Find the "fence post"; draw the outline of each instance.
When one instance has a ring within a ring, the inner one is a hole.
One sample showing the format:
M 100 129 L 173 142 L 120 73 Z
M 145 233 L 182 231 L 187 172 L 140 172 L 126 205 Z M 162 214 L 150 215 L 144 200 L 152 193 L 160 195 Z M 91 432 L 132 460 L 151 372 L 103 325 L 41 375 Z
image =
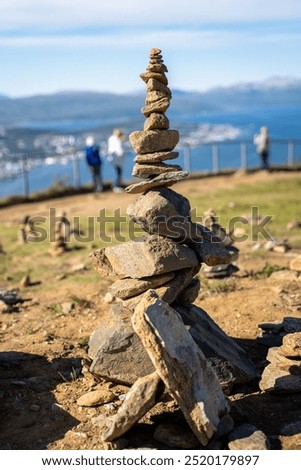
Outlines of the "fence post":
M 219 152 L 218 143 L 217 145 L 216 143 L 212 145 L 212 159 L 213 173 L 218 173 L 219 171 Z
M 73 164 L 73 169 L 74 181 L 74 185 L 77 189 L 78 188 L 80 187 L 80 178 L 79 163 L 77 155 L 75 151 L 72 152 Z
M 24 195 L 27 199 L 28 198 L 30 193 L 29 188 L 29 179 L 28 174 L 27 161 L 26 156 L 22 156 L 24 157 L 21 160 L 22 172 L 24 188 Z
M 288 144 L 288 165 L 289 167 L 293 167 L 294 163 L 294 143 L 291 141 L 289 141 Z
M 190 161 L 190 148 L 189 144 L 184 144 L 184 170 L 190 173 L 191 168 Z
M 241 148 L 241 169 L 247 169 L 247 145 L 245 141 L 243 141 L 240 146 Z

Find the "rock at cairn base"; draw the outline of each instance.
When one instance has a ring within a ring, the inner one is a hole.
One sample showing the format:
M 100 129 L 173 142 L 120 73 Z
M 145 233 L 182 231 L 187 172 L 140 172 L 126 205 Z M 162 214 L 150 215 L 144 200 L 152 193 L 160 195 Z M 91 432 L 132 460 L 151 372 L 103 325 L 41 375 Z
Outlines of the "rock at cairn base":
M 139 336 L 157 371 L 170 393 L 178 403 L 192 430 L 202 444 L 205 445 L 217 429 L 220 417 L 229 411 L 229 406 L 223 394 L 215 373 L 187 330 L 180 316 L 167 304 L 150 291 L 137 306 L 132 319 L 134 329 Z
M 147 94 L 142 114 L 146 117 L 143 131 L 135 131 L 130 136 L 131 144 L 137 152 L 133 174 L 144 180 L 125 188 L 128 193 L 141 193 L 139 199 L 128 207 L 127 214 L 146 231 L 146 235 L 133 241 L 97 250 L 90 255 L 96 271 L 102 276 L 111 275 L 121 277 L 108 289 L 114 303 L 97 330 L 92 334 L 89 345 L 89 355 L 93 360 L 90 372 L 110 380 L 133 384 L 129 397 L 106 425 L 103 434 L 103 439 L 111 440 L 123 434 L 147 412 L 159 399 L 159 383 L 164 383 L 168 393 L 177 401 L 187 421 L 198 440 L 205 446 L 217 430 L 221 419 L 229 410 L 229 404 L 224 394 L 234 384 L 246 381 L 254 376 L 254 372 L 243 351 L 214 324 L 206 313 L 202 316 L 191 303 L 197 298 L 201 281 L 196 277 L 203 262 L 210 266 L 229 263 L 232 257 L 224 244 L 212 231 L 191 221 L 190 205 L 187 199 L 174 191 L 169 187 L 189 175 L 175 165 L 167 165 L 162 161 L 176 158 L 178 154 L 173 151 L 179 140 L 179 132 L 169 129 L 169 121 L 164 114 L 170 103 L 171 96 L 160 49 L 151 49 L 148 70 L 140 76 L 146 84 Z M 206 326 L 210 340 L 206 343 Z

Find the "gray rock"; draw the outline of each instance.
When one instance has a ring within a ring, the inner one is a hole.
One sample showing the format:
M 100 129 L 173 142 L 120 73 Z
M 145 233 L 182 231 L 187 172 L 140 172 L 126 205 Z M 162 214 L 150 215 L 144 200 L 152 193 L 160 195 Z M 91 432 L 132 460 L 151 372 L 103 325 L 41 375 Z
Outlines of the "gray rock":
M 299 332 L 301 331 L 301 318 L 293 317 L 284 317 L 283 322 L 283 328 L 286 333 L 290 333 Z
M 154 178 L 127 186 L 124 190 L 130 194 L 143 193 L 152 188 L 160 186 L 169 187 L 182 180 L 188 177 L 189 173 L 182 171 L 175 172 L 165 173 Z
M 297 271 L 299 274 L 301 271 L 301 255 L 298 256 L 292 260 L 291 259 L 290 265 L 290 269 L 293 271 Z
M 112 391 L 104 389 L 98 389 L 100 390 L 96 390 L 88 392 L 83 395 L 77 399 L 77 403 L 79 406 L 90 407 L 103 404 L 108 403 L 116 399 L 116 397 Z
M 145 121 L 144 126 L 144 130 L 153 130 L 157 129 L 161 130 L 165 130 L 169 128 L 169 121 L 167 117 L 163 114 L 159 113 L 153 113 L 149 115 L 149 116 Z M 167 86 L 166 89 L 168 90 Z
M 230 450 L 270 450 L 270 445 L 269 441 L 267 437 L 263 432 L 259 430 L 254 426 L 250 424 L 245 423 L 235 428 L 228 436 L 229 440 L 228 446 Z
M 256 370 L 254 365 L 245 351 L 237 344 L 235 340 L 227 335 L 212 319 L 204 310 L 199 307 L 194 305 L 184 306 L 176 304 L 174 307 L 181 317 L 184 322 L 189 328 L 189 332 L 196 343 L 210 362 L 216 373 L 223 388 L 227 389 L 236 384 L 246 383 L 256 377 Z
M 155 276 L 149 277 L 142 279 L 133 279 L 129 278 L 115 281 L 109 288 L 108 291 L 112 296 L 117 297 L 123 299 L 127 299 L 141 294 L 150 288 L 154 288 L 162 285 L 174 278 L 175 274 L 173 272 Z
M 188 305 L 192 304 L 197 297 L 200 290 L 200 285 L 201 287 L 200 280 L 197 278 L 193 278 L 189 284 L 176 296 L 175 301 L 177 303 L 181 305 Z
M 301 360 L 290 359 L 278 353 L 278 347 L 270 348 L 267 355 L 267 359 L 270 363 L 265 367 L 258 387 L 263 391 L 271 393 L 277 393 L 281 394 L 286 393 L 297 393 L 301 392 Z
M 193 250 L 185 246 L 168 239 L 154 235 L 147 237 L 142 237 L 138 239 L 96 251 L 92 253 L 91 258 L 95 268 L 101 275 L 108 275 L 108 267 L 110 270 L 109 274 L 116 274 L 122 277 L 142 278 L 160 274 L 198 265 L 198 260 Z
M 135 310 L 132 320 L 134 329 L 139 336 L 153 363 L 158 373 L 165 384 L 169 392 L 178 403 L 189 425 L 201 444 L 206 445 L 217 429 L 220 419 L 229 409 L 229 405 L 225 397 L 215 374 L 202 352 L 194 342 L 177 312 L 156 296 L 151 290 L 145 294 L 144 300 L 140 302 Z
M 194 250 L 199 260 L 209 266 L 224 265 L 230 263 L 231 259 L 231 255 L 227 249 L 224 245 L 216 235 L 208 229 L 204 227 L 199 224 L 196 224 L 196 231 L 199 235 L 199 239 L 196 241 L 191 243 L 190 245 Z
M 164 387 L 158 374 L 155 372 L 139 379 L 135 382 L 127 394 L 125 399 L 115 415 L 111 417 L 102 435 L 103 441 L 111 441 L 123 435 L 151 409 L 156 403 L 160 395 L 163 391 Z
M 282 346 L 277 350 L 278 354 L 283 355 L 287 357 L 293 358 L 297 358 L 297 357 L 301 358 L 301 332 L 297 332 L 295 333 L 291 333 L 284 336 L 282 342 Z
M 101 324 L 92 334 L 90 338 L 88 354 L 93 361 L 89 370 L 96 375 L 108 379 L 112 381 L 131 385 L 139 378 L 154 372 L 154 367 L 145 350 L 140 340 L 134 331 L 131 324 L 131 313 L 120 304 L 113 304 L 109 312 L 103 315 Z

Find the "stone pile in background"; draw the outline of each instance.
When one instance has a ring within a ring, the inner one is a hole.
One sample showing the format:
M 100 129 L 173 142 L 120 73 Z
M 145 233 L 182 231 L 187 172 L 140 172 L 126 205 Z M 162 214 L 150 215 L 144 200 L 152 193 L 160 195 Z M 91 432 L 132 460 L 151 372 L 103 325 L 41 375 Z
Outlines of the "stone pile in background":
M 226 248 L 231 256 L 230 260 L 228 263 L 212 266 L 203 266 L 202 272 L 206 278 L 223 278 L 228 277 L 239 270 L 236 264 L 236 262 L 239 256 L 239 252 L 238 248 L 234 246 L 234 242 L 229 233 L 219 224 L 218 219 L 215 211 L 210 207 L 204 214 L 204 218 L 203 220 L 204 226 L 211 230 Z

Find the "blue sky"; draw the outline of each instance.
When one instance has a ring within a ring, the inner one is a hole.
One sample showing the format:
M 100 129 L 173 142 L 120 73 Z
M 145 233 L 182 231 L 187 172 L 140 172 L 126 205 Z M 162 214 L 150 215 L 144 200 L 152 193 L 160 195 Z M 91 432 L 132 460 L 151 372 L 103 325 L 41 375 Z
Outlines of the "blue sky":
M 0 0 L 0 92 L 13 97 L 69 90 L 84 90 L 107 91 L 120 93 L 144 90 L 144 85 L 138 75 L 147 67 L 149 48 L 156 47 L 161 49 L 167 69 L 170 89 L 202 90 L 221 85 L 229 85 L 243 82 L 264 80 L 274 76 L 280 76 L 301 78 L 301 0 L 152 0 L 148 2 L 141 0 Z

